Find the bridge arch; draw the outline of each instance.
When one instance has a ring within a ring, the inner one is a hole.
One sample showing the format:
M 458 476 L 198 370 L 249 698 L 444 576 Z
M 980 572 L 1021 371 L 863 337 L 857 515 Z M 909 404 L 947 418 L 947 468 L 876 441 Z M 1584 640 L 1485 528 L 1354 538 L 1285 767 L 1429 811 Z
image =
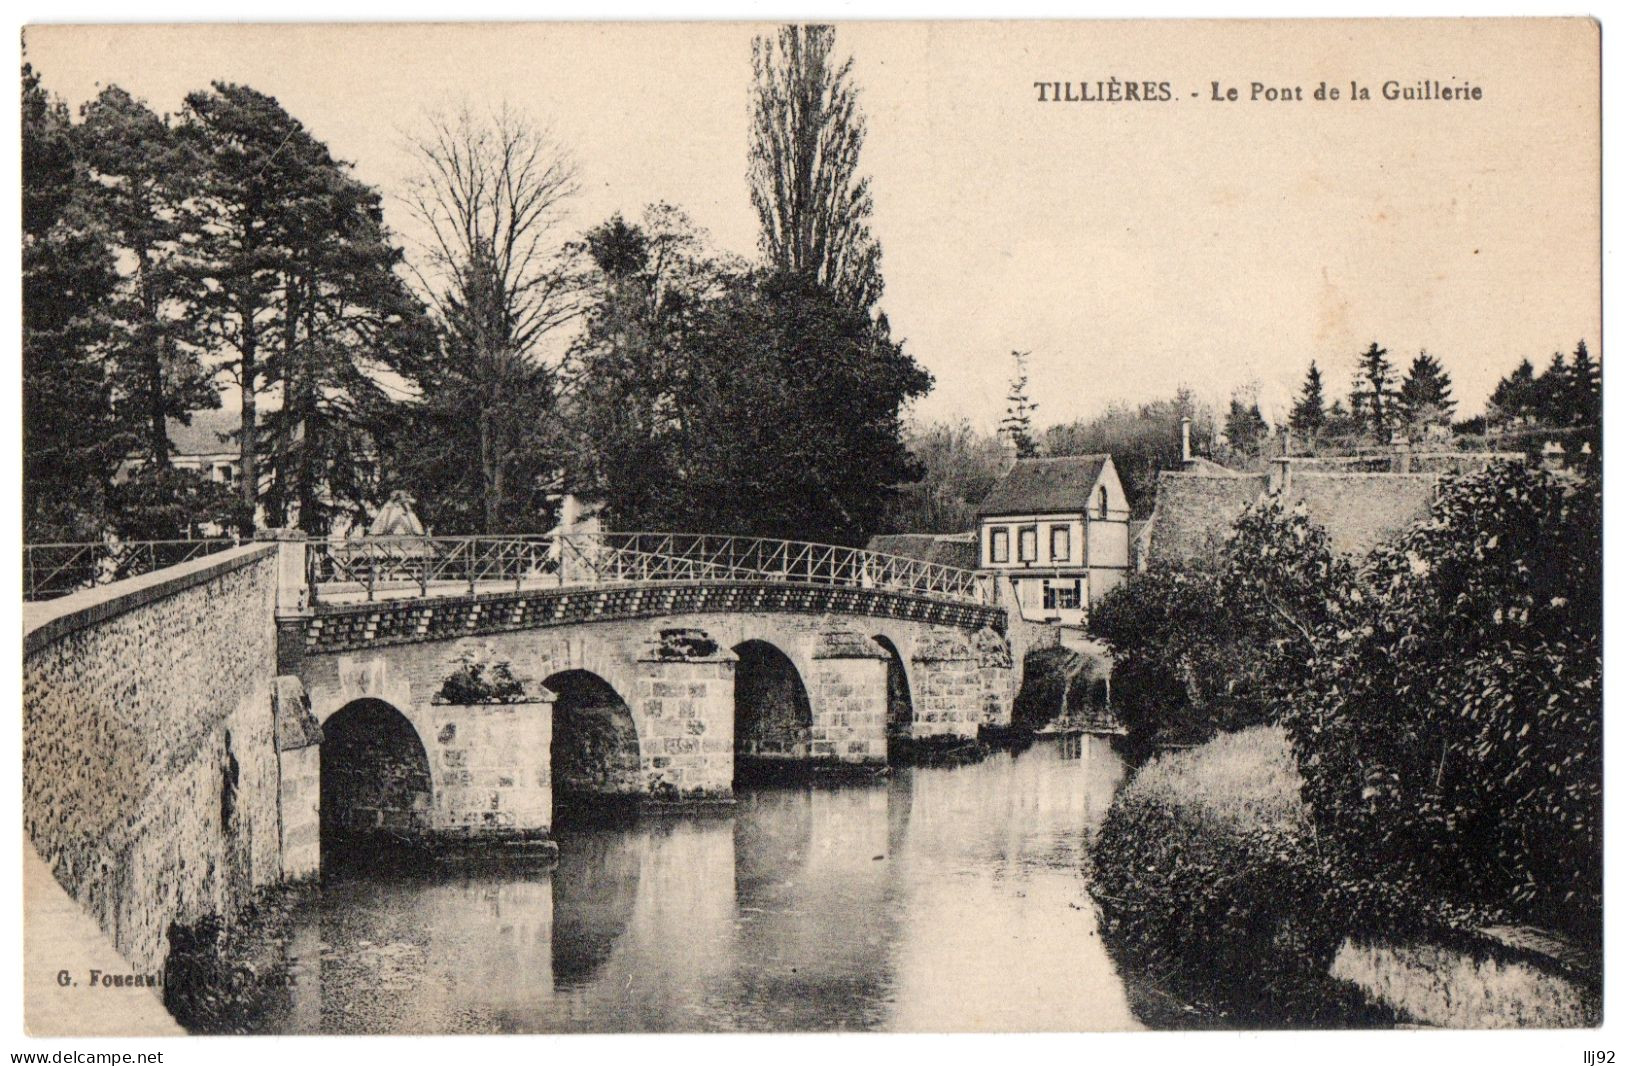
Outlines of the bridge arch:
M 364 697 L 350 701 L 325 719 L 320 764 L 320 826 L 323 851 L 336 853 L 353 848 L 376 847 L 380 836 L 403 840 L 419 836 L 430 827 L 434 787 L 428 750 L 411 720 L 391 703 L 376 698 Z
M 811 752 L 813 713 L 807 685 L 793 658 L 776 644 L 753 637 L 732 647 L 737 659 L 733 673 L 735 778 L 751 776 L 773 762 L 807 759 Z
M 889 736 L 907 736 L 911 733 L 914 715 L 912 689 L 907 670 L 907 663 L 895 640 L 884 634 L 876 634 L 872 639 L 887 655 L 886 686 L 887 690 L 886 731 Z
M 550 755 L 554 808 L 580 808 L 605 797 L 630 796 L 643 792 L 642 750 L 637 722 L 628 703 L 611 683 L 592 670 L 570 667 L 547 676 L 541 683 L 555 694 Z

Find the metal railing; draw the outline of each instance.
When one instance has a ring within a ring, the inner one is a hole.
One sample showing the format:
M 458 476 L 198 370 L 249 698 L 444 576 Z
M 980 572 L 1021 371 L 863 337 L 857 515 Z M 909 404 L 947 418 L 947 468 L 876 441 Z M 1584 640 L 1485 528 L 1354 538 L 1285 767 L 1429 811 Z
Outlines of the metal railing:
M 23 551 L 23 597 L 25 601 L 46 600 L 188 562 L 199 557 L 237 546 L 240 542 L 232 537 L 184 540 L 110 541 L 103 542 L 25 544 Z
M 311 542 L 308 546 L 308 578 L 314 599 L 383 598 L 430 594 L 430 590 L 478 592 L 484 590 L 717 580 L 754 580 L 828 587 L 885 590 L 974 604 L 986 603 L 986 591 L 974 572 L 915 559 L 836 546 L 761 538 L 665 533 L 582 533 L 557 535 L 435 537 L 375 537 Z

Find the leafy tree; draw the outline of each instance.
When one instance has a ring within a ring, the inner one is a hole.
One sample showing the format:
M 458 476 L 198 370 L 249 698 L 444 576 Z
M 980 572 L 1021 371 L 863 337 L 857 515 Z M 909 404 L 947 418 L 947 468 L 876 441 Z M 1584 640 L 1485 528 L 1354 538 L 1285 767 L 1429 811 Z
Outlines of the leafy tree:
M 1248 402 L 1233 396 L 1225 420 L 1225 435 L 1231 449 L 1246 454 L 1257 454 L 1263 440 L 1267 437 L 1269 429 L 1256 402 Z
M 578 312 L 558 232 L 566 202 L 576 189 L 575 167 L 564 149 L 546 130 L 505 106 L 486 116 L 466 108 L 452 115 L 433 115 L 411 140 L 420 168 L 408 186 L 407 204 L 426 235 L 414 270 L 418 290 L 431 306 L 442 339 L 400 365 L 418 395 L 390 444 L 392 475 L 411 485 L 425 509 L 424 520 L 441 532 L 512 532 L 547 528 L 550 523 L 548 494 L 558 481 L 557 374 L 545 357 L 554 333 Z
M 1301 679 L 1286 716 L 1317 820 L 1374 884 L 1400 886 L 1415 895 L 1446 897 L 1507 908 L 1520 917 L 1595 936 L 1601 919 L 1601 480 L 1557 475 L 1519 465 L 1499 464 L 1448 483 L 1428 518 L 1373 553 L 1338 619 L 1327 619 L 1316 651 L 1294 669 Z
M 1027 362 L 1030 352 L 1013 350 L 1011 354 L 1016 367 L 1011 381 L 1006 415 L 1002 421 L 1000 431 L 1008 440 L 1018 458 L 1031 458 L 1040 454 L 1037 442 L 1033 437 L 1032 414 L 1039 406 L 1028 397 L 1027 391 L 1028 381 Z
M 977 431 L 966 418 L 951 422 L 936 422 L 908 426 L 903 434 L 906 447 L 923 471 L 919 482 L 901 486 L 888 507 L 882 526 L 883 532 L 962 533 L 975 528 L 977 506 L 1005 470 L 1006 452 L 996 436 Z
M 1398 395 L 1398 408 L 1405 422 L 1412 428 L 1419 429 L 1428 425 L 1449 425 L 1457 404 L 1451 394 L 1451 384 L 1449 376 L 1437 359 L 1423 350 L 1413 360 L 1401 385 Z
M 1395 420 L 1393 383 L 1395 375 L 1387 357 L 1387 350 L 1372 342 L 1369 348 L 1360 356 L 1355 384 L 1351 397 L 1352 412 L 1359 421 L 1363 430 L 1381 440 L 1385 439 Z
M 852 59 L 838 62 L 832 54 L 836 30 L 828 25 L 782 26 L 775 37 L 757 36 L 752 44 L 753 85 L 749 164 L 751 199 L 761 225 L 760 248 L 771 269 L 809 277 L 849 304 L 867 312 L 881 296 L 880 248 L 868 229 L 873 207 L 868 178 L 857 173 L 866 127 L 851 74 Z
M 1182 388 L 1173 396 L 1132 407 L 1114 404 L 1099 416 L 1047 428 L 1041 442 L 1045 454 L 1061 456 L 1106 452 L 1112 455 L 1134 518 L 1147 517 L 1153 508 L 1156 471 L 1179 468 L 1182 456 L 1181 420 L 1190 418 L 1193 453 L 1211 452 L 1217 437 L 1217 417 L 1211 408 L 1200 402 L 1189 389 Z
M 1316 363 L 1312 360 L 1300 393 L 1289 416 L 1289 425 L 1293 431 L 1300 434 L 1307 440 L 1313 440 L 1326 426 L 1326 412 L 1322 377 Z
M 243 502 L 231 485 L 213 480 L 198 471 L 144 462 L 112 489 L 112 525 L 120 537 L 137 540 L 188 539 L 221 533 L 244 526 Z
M 875 320 L 804 275 L 779 272 L 734 281 L 725 296 L 709 303 L 688 344 L 693 360 L 693 393 L 699 402 L 687 423 L 683 482 L 672 489 L 684 499 L 690 528 L 860 545 L 875 531 L 897 485 L 915 480 L 921 473 L 901 441 L 901 406 L 930 389 L 931 377 L 890 336 L 884 315 Z
M 105 529 L 107 498 L 115 468 L 137 441 L 122 429 L 113 409 L 110 383 L 95 354 L 110 335 L 104 310 L 118 284 L 112 237 L 99 210 L 97 190 L 75 142 L 68 108 L 45 92 L 31 66 L 24 64 L 21 71 L 22 170 L 22 246 L 23 502 L 25 538 L 34 542 L 98 540 Z
M 573 435 L 571 484 L 603 501 L 610 524 L 622 529 L 680 528 L 689 518 L 684 495 L 672 489 L 682 484 L 690 462 L 693 420 L 705 399 L 698 390 L 689 342 L 699 318 L 741 269 L 720 260 L 708 250 L 706 237 L 679 208 L 660 203 L 645 210 L 641 223 L 628 223 L 618 214 L 590 231 L 569 250 L 580 271 L 584 326 L 572 349 L 566 384 L 568 421 Z
M 107 307 L 114 332 L 110 345 L 112 380 L 120 412 L 143 434 L 145 461 L 166 468 L 170 459 L 169 419 L 188 424 L 192 411 L 219 408 L 220 399 L 193 332 L 179 308 L 193 233 L 188 224 L 187 205 L 200 191 L 200 160 L 167 120 L 117 86 L 110 86 L 84 107 L 75 138 L 100 190 L 100 206 L 116 246 L 129 265 Z
M 1136 745 L 1159 739 L 1203 740 L 1220 730 L 1232 730 L 1272 720 L 1281 700 L 1292 693 L 1303 664 L 1322 652 L 1325 627 L 1346 613 L 1353 571 L 1349 562 L 1332 554 L 1326 533 L 1309 521 L 1301 506 L 1290 510 L 1271 500 L 1247 511 L 1230 531 L 1218 561 L 1210 570 L 1155 567 L 1134 575 L 1102 599 L 1091 613 L 1089 629 L 1114 650 L 1113 697 Z

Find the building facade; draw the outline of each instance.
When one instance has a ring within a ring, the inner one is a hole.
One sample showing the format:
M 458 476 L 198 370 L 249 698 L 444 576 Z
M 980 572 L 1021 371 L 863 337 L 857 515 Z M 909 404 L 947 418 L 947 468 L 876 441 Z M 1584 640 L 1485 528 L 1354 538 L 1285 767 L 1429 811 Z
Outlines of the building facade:
M 1090 605 L 1123 581 L 1131 568 L 1129 505 L 1110 455 L 1096 455 L 1021 459 L 990 491 L 978 509 L 978 568 L 1008 578 L 1024 619 L 1078 626 L 1085 624 Z

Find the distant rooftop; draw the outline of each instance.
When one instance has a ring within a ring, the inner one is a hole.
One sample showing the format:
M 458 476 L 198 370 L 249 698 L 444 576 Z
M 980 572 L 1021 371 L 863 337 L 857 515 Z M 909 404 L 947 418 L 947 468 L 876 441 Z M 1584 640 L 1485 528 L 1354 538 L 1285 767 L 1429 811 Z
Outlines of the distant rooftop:
M 1004 477 L 993 486 L 978 508 L 978 515 L 1079 512 L 1086 509 L 1091 491 L 1110 457 L 1106 454 L 1020 459 Z
M 872 536 L 866 546 L 867 550 L 881 554 L 904 557 L 964 569 L 975 569 L 979 566 L 978 547 L 975 533 L 960 534 L 889 534 Z
M 240 429 L 241 412 L 237 410 L 216 409 L 192 412 L 189 426 L 172 418 L 168 420 L 168 433 L 174 456 L 214 455 L 237 452 L 238 447 L 231 435 Z

